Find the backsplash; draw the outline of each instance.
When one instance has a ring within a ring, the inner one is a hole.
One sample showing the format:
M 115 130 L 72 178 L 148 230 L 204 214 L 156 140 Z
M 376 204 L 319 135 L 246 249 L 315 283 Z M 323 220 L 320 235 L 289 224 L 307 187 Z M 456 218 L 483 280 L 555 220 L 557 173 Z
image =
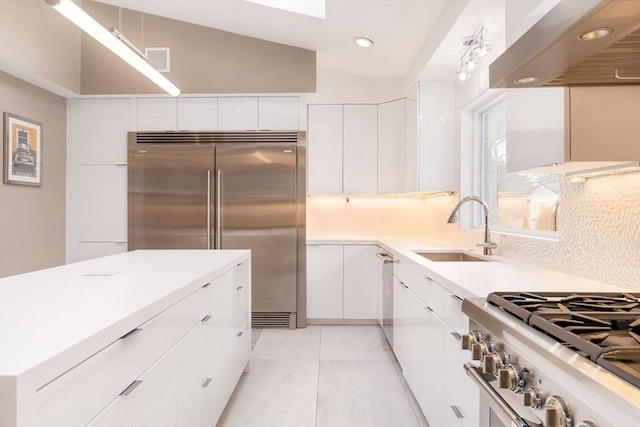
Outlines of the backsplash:
M 628 173 L 589 178 L 583 183 L 572 183 L 567 179 L 563 180 L 560 191 L 560 205 L 558 216 L 559 240 L 554 240 L 493 233 L 493 239 L 498 245 L 498 253 L 505 257 L 516 259 L 548 268 L 624 287 L 640 292 L 640 172 Z M 449 242 L 464 248 L 475 248 L 475 244 L 482 241 L 482 232 L 462 229 L 456 224 L 447 224 L 446 220 L 459 198 L 454 196 L 420 198 L 415 196 L 394 197 L 350 198 L 348 203 L 345 197 L 308 197 L 307 233 L 311 237 L 340 237 L 427 236 L 434 239 Z

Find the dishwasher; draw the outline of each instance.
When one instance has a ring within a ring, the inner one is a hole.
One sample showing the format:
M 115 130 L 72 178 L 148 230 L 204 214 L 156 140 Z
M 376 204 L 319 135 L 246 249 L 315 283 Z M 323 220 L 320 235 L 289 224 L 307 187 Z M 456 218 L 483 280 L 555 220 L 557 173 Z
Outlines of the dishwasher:
M 393 346 L 393 265 L 395 261 L 393 255 L 385 251 L 379 251 L 376 255 L 381 262 L 381 266 L 379 270 L 379 279 L 383 283 L 381 288 L 382 292 L 381 298 L 382 304 L 382 310 L 381 325 L 385 336 L 390 346 Z

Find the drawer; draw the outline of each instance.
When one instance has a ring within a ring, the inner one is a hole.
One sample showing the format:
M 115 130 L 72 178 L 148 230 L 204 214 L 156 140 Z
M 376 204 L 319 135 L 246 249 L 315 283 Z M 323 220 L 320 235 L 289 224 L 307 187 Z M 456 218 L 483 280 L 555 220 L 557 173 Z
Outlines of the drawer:
M 236 287 L 241 285 L 249 279 L 250 267 L 251 267 L 250 258 L 239 263 L 231 270 L 233 277 L 233 286 Z
M 396 257 L 395 261 L 396 261 L 393 265 L 393 275 L 397 277 L 403 284 L 409 285 L 409 283 L 412 279 L 412 272 L 413 270 L 407 263 L 403 258 Z
M 461 310 L 462 303 L 463 299 L 447 290 L 446 288 L 442 288 L 442 308 L 440 316 L 450 327 L 460 334 L 466 334 L 469 330 L 469 319 Z
M 236 287 L 235 293 L 233 295 L 233 320 L 232 327 L 237 331 L 241 330 L 248 321 L 250 316 L 249 310 L 250 304 L 249 305 L 250 291 L 250 283 L 247 281 Z
M 205 382 L 201 384 L 195 398 L 190 401 L 188 406 L 183 413 L 179 415 L 177 427 L 204 427 L 215 426 L 220 417 L 248 362 L 251 349 L 251 340 L 249 323 L 235 336 L 233 343 L 218 366 L 210 372 Z
M 235 339 L 238 331 L 232 328 L 233 297 L 229 297 L 210 314 L 180 342 L 177 346 L 178 391 L 177 412 L 179 416 L 186 413 L 191 402 L 201 389 L 207 378 L 220 362 Z
M 164 356 L 138 379 L 123 391 L 120 396 L 94 419 L 89 423 L 88 427 L 140 426 L 169 427 L 175 426 L 176 420 L 176 353 L 175 348 Z
M 145 323 L 43 387 L 36 392 L 36 417 L 38 426 L 75 426 L 84 425 L 108 405 L 126 388 L 173 346 L 189 330 L 176 321 L 176 310 L 174 306 Z
M 176 304 L 177 310 L 177 314 L 179 321 L 189 325 L 194 326 L 212 311 L 230 295 L 233 293 L 233 270 L 230 270 L 203 286 L 180 301 Z
M 414 271 L 414 279 L 410 282 L 409 287 L 422 301 L 426 305 L 433 310 L 436 314 L 440 316 L 442 309 L 442 294 L 443 290 L 441 286 L 430 278 L 421 273 Z

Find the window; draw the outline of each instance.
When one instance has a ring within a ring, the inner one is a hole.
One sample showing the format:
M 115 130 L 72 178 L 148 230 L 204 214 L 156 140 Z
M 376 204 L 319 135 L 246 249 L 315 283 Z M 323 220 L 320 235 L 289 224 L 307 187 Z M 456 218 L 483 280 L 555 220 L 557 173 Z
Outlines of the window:
M 537 233 L 541 231 L 552 231 L 560 186 L 560 177 L 556 175 L 549 175 L 526 173 L 506 173 L 507 153 L 506 119 L 504 98 L 477 112 L 477 123 L 480 134 L 477 153 L 478 163 L 476 181 L 476 190 L 486 202 L 489 208 L 489 223 L 492 229 L 510 232 L 518 230 L 530 230 L 525 234 Z M 478 208 L 474 221 L 474 226 L 482 226 L 481 212 Z

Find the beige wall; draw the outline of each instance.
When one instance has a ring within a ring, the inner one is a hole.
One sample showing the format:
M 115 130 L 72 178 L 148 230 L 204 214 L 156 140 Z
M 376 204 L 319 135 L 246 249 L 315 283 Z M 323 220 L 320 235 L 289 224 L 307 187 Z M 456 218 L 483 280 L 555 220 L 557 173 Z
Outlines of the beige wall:
M 143 22 L 139 12 L 122 9 L 122 33 L 138 47 L 170 47 L 171 71 L 163 74 L 186 94 L 219 93 L 308 93 L 316 91 L 316 52 L 244 36 L 148 14 L 144 14 Z M 82 34 L 82 94 L 131 94 L 163 92 L 121 60 L 91 38 Z M 119 8 L 85 0 L 82 7 L 105 27 L 119 27 Z
M 0 70 L 20 75 L 23 80 L 33 76 L 44 79 L 75 93 L 80 93 L 80 30 L 42 0 L 0 0 Z
M 0 111 L 11 113 L 43 123 L 42 144 L 43 159 L 42 174 L 43 185 L 39 187 L 5 184 L 0 184 L 0 277 L 7 276 L 63 264 L 65 260 L 65 212 L 66 192 L 65 188 L 66 152 L 66 99 L 57 96 L 0 71 Z M 4 154 L 0 158 L 4 161 Z

